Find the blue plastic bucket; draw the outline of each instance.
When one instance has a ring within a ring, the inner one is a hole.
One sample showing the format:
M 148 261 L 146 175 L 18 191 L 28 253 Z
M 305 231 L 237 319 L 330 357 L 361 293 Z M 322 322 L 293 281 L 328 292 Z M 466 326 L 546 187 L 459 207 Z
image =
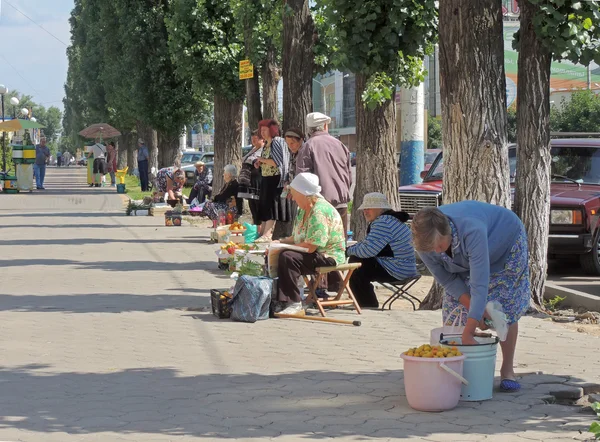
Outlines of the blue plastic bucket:
M 495 370 L 496 357 L 499 339 L 496 337 L 487 338 L 479 337 L 474 337 L 479 345 L 461 345 L 461 335 L 442 335 L 440 342 L 443 346 L 456 347 L 466 356 L 463 367 L 463 377 L 469 382 L 468 385 L 463 385 L 461 391 L 461 401 L 481 401 L 491 399 L 493 395 L 493 390 Z M 459 343 L 455 345 L 449 344 L 453 341 Z

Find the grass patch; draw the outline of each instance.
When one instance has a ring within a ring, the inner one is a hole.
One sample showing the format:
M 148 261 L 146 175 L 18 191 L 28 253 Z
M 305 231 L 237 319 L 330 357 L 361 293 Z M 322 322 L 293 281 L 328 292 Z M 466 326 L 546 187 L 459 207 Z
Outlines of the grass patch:
M 127 196 L 134 200 L 142 200 L 146 196 L 151 196 L 152 192 L 148 191 L 146 192 L 142 192 L 139 180 L 137 176 L 133 175 L 126 175 L 125 179 L 126 191 Z

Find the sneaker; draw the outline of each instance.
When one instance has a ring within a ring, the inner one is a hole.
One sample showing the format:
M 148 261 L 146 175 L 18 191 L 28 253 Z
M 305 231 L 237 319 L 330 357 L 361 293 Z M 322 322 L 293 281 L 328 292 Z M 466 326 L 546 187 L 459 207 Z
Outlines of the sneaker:
M 296 302 L 294 303 L 288 303 L 286 308 L 279 312 L 279 313 L 289 315 L 304 315 L 305 313 L 301 302 Z

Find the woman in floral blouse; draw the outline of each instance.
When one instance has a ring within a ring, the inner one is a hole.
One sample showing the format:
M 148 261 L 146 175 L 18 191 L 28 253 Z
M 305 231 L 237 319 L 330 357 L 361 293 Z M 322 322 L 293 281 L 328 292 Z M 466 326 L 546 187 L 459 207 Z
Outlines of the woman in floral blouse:
M 341 218 L 337 210 L 320 195 L 319 179 L 316 175 L 309 173 L 301 173 L 296 176 L 290 185 L 290 192 L 298 207 L 298 211 L 294 224 L 293 235 L 280 241 L 281 243 L 294 245 L 308 249 L 308 253 L 291 250 L 285 250 L 280 253 L 278 264 L 278 295 L 277 299 L 281 304 L 278 309 L 285 314 L 304 314 L 298 283 L 299 278 L 303 275 L 314 274 L 317 267 L 339 265 L 345 263 L 345 235 Z

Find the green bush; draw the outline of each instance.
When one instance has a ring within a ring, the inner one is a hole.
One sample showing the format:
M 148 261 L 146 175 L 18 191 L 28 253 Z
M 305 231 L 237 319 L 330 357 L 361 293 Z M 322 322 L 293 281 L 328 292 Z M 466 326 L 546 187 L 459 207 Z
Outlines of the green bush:
M 442 149 L 442 127 L 441 118 L 429 116 L 427 123 L 427 149 Z
M 596 94 L 589 90 L 583 90 L 572 93 L 571 100 L 562 99 L 560 110 L 556 105 L 552 106 L 550 118 L 550 126 L 552 131 L 573 132 L 600 132 L 600 95 Z

